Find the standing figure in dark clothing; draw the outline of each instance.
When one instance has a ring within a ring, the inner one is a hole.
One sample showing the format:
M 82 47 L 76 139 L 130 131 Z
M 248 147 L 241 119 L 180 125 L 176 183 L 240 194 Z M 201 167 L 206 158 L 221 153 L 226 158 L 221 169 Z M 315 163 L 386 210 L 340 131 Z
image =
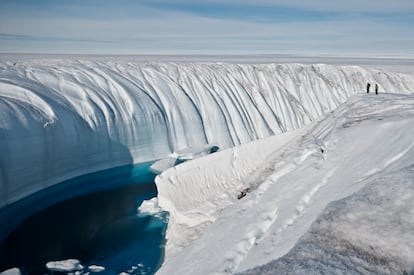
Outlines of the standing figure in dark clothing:
M 367 93 L 369 93 L 371 84 L 368 82 L 367 85 Z
M 378 91 L 379 87 L 377 83 L 375 85 L 375 91 L 376 95 L 378 95 Z

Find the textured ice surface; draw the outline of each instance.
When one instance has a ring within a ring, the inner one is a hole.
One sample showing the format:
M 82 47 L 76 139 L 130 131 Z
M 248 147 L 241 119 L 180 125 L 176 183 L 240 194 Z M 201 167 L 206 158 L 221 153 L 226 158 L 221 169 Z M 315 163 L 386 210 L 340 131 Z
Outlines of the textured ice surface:
M 414 166 L 411 158 L 411 166 L 383 175 L 375 177 L 360 191 L 344 199 L 331 203 L 318 219 L 312 225 L 309 231 L 301 238 L 290 252 L 277 260 L 242 273 L 243 274 L 371 274 L 414 274 L 414 238 L 413 234 L 414 222 Z
M 411 75 L 392 73 L 352 66 L 290 64 L 286 65 L 266 64 L 261 65 L 247 64 L 164 62 L 131 62 L 124 58 L 119 61 L 100 59 L 57 59 L 15 58 L 8 56 L 0 61 L 0 189 L 0 207 L 39 190 L 75 176 L 116 166 L 163 158 L 180 149 L 212 143 L 225 148 L 301 127 L 335 108 L 353 94 L 363 92 L 367 81 L 380 83 L 380 92 L 414 91 L 414 83 Z

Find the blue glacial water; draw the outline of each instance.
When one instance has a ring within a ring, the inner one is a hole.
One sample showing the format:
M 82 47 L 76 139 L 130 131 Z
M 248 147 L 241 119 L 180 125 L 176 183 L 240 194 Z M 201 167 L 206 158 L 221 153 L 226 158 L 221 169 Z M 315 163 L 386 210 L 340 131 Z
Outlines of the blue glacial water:
M 18 267 L 26 274 L 42 274 L 46 272 L 45 266 L 47 262 L 72 258 L 80 260 L 85 267 L 92 264 L 106 267 L 105 274 L 117 274 L 121 272 L 127 272 L 133 274 L 153 274 L 162 263 L 168 217 L 167 213 L 161 213 L 157 215 L 137 215 L 137 209 L 142 201 L 156 196 L 157 192 L 153 176 L 148 169 L 151 163 L 123 166 L 74 178 L 32 195 L 0 210 L 0 272 L 10 267 Z

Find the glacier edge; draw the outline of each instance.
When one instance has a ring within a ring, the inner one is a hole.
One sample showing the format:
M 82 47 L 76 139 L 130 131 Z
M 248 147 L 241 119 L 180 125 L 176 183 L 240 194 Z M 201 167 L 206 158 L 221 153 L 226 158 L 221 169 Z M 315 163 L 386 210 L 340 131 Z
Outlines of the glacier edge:
M 69 178 L 112 167 L 162 158 L 177 150 L 214 142 L 222 149 L 299 128 L 335 108 L 353 94 L 365 92 L 366 81 L 379 83 L 382 92 L 414 91 L 414 81 L 411 75 L 393 73 L 353 66 L 284 64 L 266 64 L 262 65 L 209 63 L 140 63 L 117 61 L 57 60 L 35 60 L 12 62 L 0 61 L 0 175 L 0 207 Z

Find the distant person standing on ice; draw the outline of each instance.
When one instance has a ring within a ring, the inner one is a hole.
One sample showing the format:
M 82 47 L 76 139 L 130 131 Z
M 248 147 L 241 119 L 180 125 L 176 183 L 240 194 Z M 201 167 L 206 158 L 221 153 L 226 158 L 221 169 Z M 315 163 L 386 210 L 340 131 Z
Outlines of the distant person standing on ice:
M 369 93 L 371 84 L 368 82 L 367 85 L 367 93 Z
M 378 95 L 378 91 L 379 87 L 377 83 L 375 85 L 375 91 L 376 95 Z

